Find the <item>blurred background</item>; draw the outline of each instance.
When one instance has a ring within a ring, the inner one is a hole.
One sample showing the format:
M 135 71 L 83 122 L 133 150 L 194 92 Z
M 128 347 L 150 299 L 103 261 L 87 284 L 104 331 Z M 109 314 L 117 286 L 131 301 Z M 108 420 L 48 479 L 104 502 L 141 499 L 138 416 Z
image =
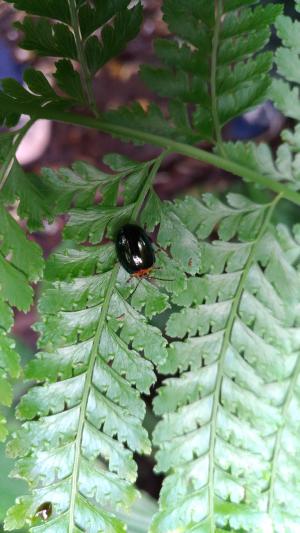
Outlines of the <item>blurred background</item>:
M 134 159 L 147 159 L 153 157 L 158 151 L 150 146 L 138 147 L 123 143 L 95 131 L 73 126 L 45 121 L 38 121 L 24 140 L 18 152 L 19 161 L 23 164 L 26 170 L 38 173 L 41 167 L 57 168 L 70 165 L 75 160 L 84 160 L 101 168 L 101 161 L 104 154 L 111 152 L 120 152 Z M 141 33 L 128 47 L 122 56 L 109 62 L 101 72 L 95 82 L 96 99 L 100 110 L 117 107 L 136 100 L 146 107 L 153 96 L 138 77 L 139 66 L 143 63 L 154 63 L 152 42 L 154 38 L 166 36 L 168 32 L 160 11 L 161 0 L 144 0 L 145 16 Z M 204 192 L 213 192 L 223 197 L 228 190 L 245 193 L 257 201 L 263 201 L 269 198 L 268 193 L 241 183 L 240 179 L 200 162 L 171 154 L 165 161 L 156 181 L 156 188 L 160 198 L 169 199 L 187 194 L 199 195 Z M 23 15 L 15 12 L 12 7 L 0 1 L 0 78 L 13 77 L 22 83 L 22 73 L 26 67 L 33 66 L 41 70 L 47 75 L 53 71 L 53 60 L 46 58 L 38 58 L 31 52 L 18 48 L 19 35 L 11 24 Z M 281 128 L 293 125 L 287 121 L 268 103 L 236 119 L 227 126 L 224 132 L 225 139 L 267 141 L 274 149 L 278 145 Z M 35 307 L 28 314 L 17 313 L 15 327 L 13 332 L 24 364 L 32 357 L 36 347 L 36 336 L 30 327 L 37 317 Z M 25 484 L 7 478 L 12 464 L 4 455 L 4 447 L 0 445 L 0 528 L 6 510 L 13 502 L 16 496 L 25 491 Z M 138 486 L 156 499 L 161 485 L 161 478 L 153 474 L 153 457 L 140 459 Z M 50 225 L 46 224 L 44 232 L 35 234 L 34 238 L 42 246 L 46 258 L 60 243 L 64 220 L 59 219 Z M 282 202 L 280 210 L 277 216 L 278 220 L 292 224 L 299 221 L 297 210 L 292 204 Z M 293 12 L 294 0 L 286 0 L 284 4 L 286 12 L 296 17 L 300 15 Z M 156 421 L 150 411 L 146 419 L 146 425 L 150 433 Z M 24 387 L 15 385 L 15 405 L 24 391 Z M 143 501 L 143 506 L 153 511 L 153 503 Z M 274 34 L 269 47 L 274 48 L 278 43 Z M 15 425 L 11 410 L 9 416 L 11 430 Z M 131 533 L 148 530 L 132 527 Z

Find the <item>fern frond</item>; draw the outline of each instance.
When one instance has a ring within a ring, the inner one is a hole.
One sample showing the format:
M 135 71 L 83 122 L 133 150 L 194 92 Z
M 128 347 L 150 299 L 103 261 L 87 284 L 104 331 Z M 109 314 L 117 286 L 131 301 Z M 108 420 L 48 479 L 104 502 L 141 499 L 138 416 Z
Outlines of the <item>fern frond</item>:
M 222 145 L 222 154 L 227 156 L 232 161 L 245 165 L 276 182 L 284 182 L 290 189 L 299 190 L 299 128 L 297 124 L 294 130 L 285 130 L 280 134 L 284 142 L 280 145 L 274 157 L 269 147 L 263 143 L 258 145 L 253 143 L 227 143 Z M 277 108 L 287 116 L 296 120 L 300 120 L 299 89 L 300 79 L 297 66 L 300 66 L 299 56 L 300 52 L 300 22 L 291 20 L 288 16 L 280 15 L 277 19 L 275 24 L 278 35 L 282 42 L 282 46 L 277 49 L 275 56 L 275 61 L 279 77 L 273 79 L 269 90 L 269 94 Z
M 178 134 L 185 135 L 189 138 L 216 139 L 219 129 L 231 119 L 256 105 L 265 99 L 270 82 L 268 74 L 272 61 L 272 54 L 262 51 L 270 35 L 270 28 L 281 11 L 280 6 L 271 5 L 265 6 L 250 6 L 255 3 L 248 0 L 238 2 L 167 0 L 163 4 L 164 19 L 175 39 L 158 39 L 155 44 L 156 54 L 164 66 L 159 68 L 150 66 L 143 66 L 140 74 L 149 87 L 163 97 L 169 98 L 169 118 Z
M 18 9 L 28 13 L 22 22 L 17 22 L 16 27 L 23 33 L 22 48 L 34 51 L 41 56 L 50 56 L 59 58 L 54 76 L 59 87 L 65 94 L 65 99 L 56 93 L 47 79 L 40 71 L 29 69 L 25 72 L 24 79 L 28 90 L 12 79 L 2 80 L 2 91 L 0 95 L 0 122 L 9 125 L 14 125 L 22 112 L 22 107 L 25 103 L 30 113 L 37 115 L 40 107 L 59 110 L 78 104 L 89 104 L 97 115 L 93 98 L 91 82 L 92 78 L 107 61 L 121 52 L 129 41 L 134 38 L 139 30 L 142 19 L 142 9 L 140 3 L 130 9 L 130 0 L 120 0 L 113 2 L 97 2 L 92 5 L 87 1 L 78 3 L 74 0 L 51 1 L 42 4 L 34 0 L 6 0 Z M 80 66 L 82 75 L 74 68 L 72 61 L 76 61 Z M 100 37 L 95 34 L 96 30 L 100 30 Z
M 0 327 L 0 379 L 1 385 L 0 404 L 8 406 L 12 403 L 12 389 L 8 377 L 17 378 L 20 372 L 19 363 L 19 357 L 14 348 L 14 341 L 7 335 L 13 324 L 13 307 L 23 311 L 28 311 L 33 301 L 33 290 L 30 283 L 40 279 L 43 269 L 43 260 L 41 250 L 34 242 L 27 240 L 26 236 L 17 223 L 4 207 L 0 205 L 0 222 L 1 232 L 0 255 L 0 306 L 1 310 Z M 0 440 L 4 440 L 6 433 L 5 420 L 1 413 L 0 418 Z
M 275 104 L 285 115 L 298 121 L 300 120 L 299 101 L 299 85 L 300 81 L 299 72 L 300 60 L 299 56 L 300 52 L 300 41 L 299 37 L 300 25 L 300 21 L 293 21 L 287 16 L 281 15 L 276 22 L 276 28 L 278 36 L 282 42 L 282 46 L 277 49 L 275 56 L 275 61 L 280 78 L 274 79 L 270 91 L 270 95 Z
M 24 75 L 28 89 L 24 87 L 13 78 L 6 78 L 1 80 L 0 103 L 0 115 L 1 125 L 9 126 L 15 126 L 18 122 L 25 106 L 27 107 L 29 116 L 38 115 L 38 111 L 41 106 L 51 110 L 61 111 L 72 104 L 67 99 L 60 96 L 54 91 L 44 75 L 40 72 L 29 68 Z
M 299 190 L 300 185 L 299 162 L 298 148 L 299 128 L 296 127 L 295 132 L 288 130 L 284 130 L 281 135 L 284 142 L 280 144 L 274 155 L 270 147 L 264 143 L 257 144 L 252 142 L 245 143 L 241 142 L 232 143 L 230 142 L 222 144 L 222 154 L 232 161 L 243 165 L 247 165 L 248 168 L 271 180 L 275 183 L 281 183 L 291 190 Z M 220 153 L 219 149 L 215 150 Z
M 110 123 L 126 127 L 129 123 L 135 129 L 179 140 L 191 140 L 196 141 L 198 136 L 194 135 L 187 123 L 183 123 L 179 124 L 179 116 L 176 129 L 167 121 L 161 109 L 155 103 L 150 103 L 146 111 L 138 102 L 134 102 L 129 106 L 125 106 L 105 113 L 105 117 Z M 116 135 L 126 141 L 128 140 L 126 133 L 121 136 L 121 133 Z M 133 139 L 134 144 L 143 144 L 143 141 L 139 141 L 138 139 Z
M 148 318 L 165 311 L 169 306 L 166 290 L 162 293 L 146 279 L 137 286 L 117 263 L 113 242 L 98 246 L 81 246 L 54 254 L 47 264 L 45 285 L 39 308 L 42 320 L 36 327 L 40 334 L 38 358 L 28 364 L 26 378 L 39 382 L 22 399 L 17 410 L 17 416 L 26 422 L 8 445 L 9 455 L 19 458 L 14 471 L 15 476 L 26 479 L 30 483 L 31 494 L 20 499 L 7 515 L 5 528 L 12 531 L 28 523 L 33 531 L 63 531 L 118 532 L 125 531 L 125 524 L 115 516 L 119 507 L 129 507 L 138 493 L 133 485 L 137 474 L 133 453 L 150 453 L 150 442 L 142 424 L 145 408 L 141 395 L 148 392 L 155 379 L 153 364 L 162 364 L 166 357 L 166 342 L 158 328 L 150 324 Z M 72 171 L 64 169 L 57 173 L 68 178 L 61 188 L 67 193 L 63 201 L 64 205 L 78 201 L 81 207 L 72 209 L 66 233 L 73 241 L 88 240 L 99 243 L 103 238 L 113 234 L 110 213 L 120 222 L 126 209 L 127 221 L 137 214 L 144 201 L 162 158 L 154 162 L 138 163 L 117 155 L 111 155 L 105 160 L 115 172 L 111 179 L 118 184 L 125 175 L 124 206 L 115 207 L 118 190 L 111 198 L 111 203 L 88 207 L 97 187 L 107 186 L 108 176 L 83 163 L 75 164 Z M 160 277 L 169 278 L 170 272 L 178 271 L 178 261 L 162 250 L 159 253 Z M 48 520 L 39 522 L 37 511 L 46 502 L 51 503 L 52 513 Z M 185 275 L 181 272 L 168 289 L 179 293 L 185 288 Z M 86 188 L 80 189 L 82 175 L 86 177 Z M 71 196 L 69 179 L 76 185 Z M 133 195 L 127 181 L 136 187 Z
M 23 457 L 17 465 L 14 474 L 29 481 L 34 490 L 32 497 L 20 501 L 7 518 L 6 527 L 12 529 L 21 526 L 21 522 L 16 522 L 16 515 L 25 500 L 27 509 L 25 518 L 31 520 L 40 504 L 50 498 L 54 511 L 50 521 L 44 528 L 49 531 L 62 521 L 67 524 L 63 530 L 70 531 L 77 526 L 79 530 L 100 531 L 125 531 L 124 526 L 106 510 L 112 511 L 122 503 L 125 507 L 130 505 L 136 495 L 132 485 L 136 475 L 136 467 L 131 452 L 149 453 L 150 445 L 147 435 L 141 424 L 145 409 L 138 393 L 148 391 L 155 378 L 150 360 L 162 361 L 164 354 L 164 342 L 158 330 L 146 324 L 144 318 L 125 301 L 117 289 L 118 265 L 109 270 L 111 245 L 103 249 L 102 258 L 108 257 L 108 263 L 102 262 L 97 274 L 85 276 L 85 272 L 81 272 L 81 277 L 70 279 L 74 269 L 68 251 L 52 262 L 51 277 L 55 277 L 55 264 L 59 265 L 65 260 L 65 271 L 70 265 L 69 281 L 50 282 L 40 303 L 44 321 L 37 327 L 41 334 L 39 359 L 28 367 L 27 377 L 47 382 L 41 387 L 35 387 L 23 398 L 18 409 L 18 417 L 32 420 L 38 415 L 39 420 L 26 423 L 19 434 L 10 444 L 10 454 Z M 108 470 L 95 460 L 99 456 L 108 463 Z M 144 351 L 145 359 L 139 354 L 140 349 Z M 94 268 L 98 258 L 94 255 Z M 61 499 L 62 490 L 66 497 Z M 145 334 L 148 340 L 142 341 Z
M 288 117 L 290 117 L 297 121 L 300 121 L 299 90 L 300 78 L 298 74 L 298 67 L 300 64 L 300 41 L 299 37 L 300 25 L 299 21 L 293 21 L 287 16 L 281 15 L 276 22 L 276 28 L 278 36 L 281 40 L 282 44 L 277 50 L 275 56 L 275 61 L 279 77 L 273 80 L 270 90 L 270 96 L 276 107 Z M 298 189 L 299 173 L 299 125 L 296 124 L 294 130 L 285 130 L 280 134 L 284 142 L 280 147 L 278 151 L 279 158 L 279 170 L 282 175 L 281 179 L 291 181 L 290 186 L 295 189 Z
M 20 227 L 9 210 L 13 205 L 16 212 L 16 218 L 26 219 L 27 225 L 30 230 L 41 228 L 43 218 L 50 218 L 49 208 L 42 193 L 47 189 L 39 185 L 37 177 L 31 174 L 26 174 L 19 165 L 15 157 L 15 153 L 18 146 L 31 123 L 27 123 L 20 131 L 2 134 L 0 141 L 0 225 L 1 229 L 0 248 L 0 305 L 1 309 L 0 330 L 0 378 L 1 384 L 0 405 L 10 406 L 12 401 L 12 388 L 8 377 L 16 378 L 20 375 L 19 356 L 16 352 L 13 339 L 8 336 L 13 324 L 13 308 L 27 312 L 33 302 L 33 290 L 30 283 L 37 281 L 42 277 L 43 265 L 42 251 L 37 244 L 27 239 L 25 232 Z M 0 441 L 4 440 L 7 432 L 5 424 L 5 419 L 1 412 L 0 419 Z
M 44 219 L 52 220 L 54 214 L 50 208 L 51 200 L 53 192 L 48 185 L 35 174 L 24 171 L 16 159 L 16 151 L 22 139 L 31 125 L 31 121 L 22 128 L 16 132 L 9 132 L 1 135 L 0 140 L 0 187 L 1 193 L 0 204 L 12 206 L 18 200 L 17 213 L 22 220 L 26 220 L 26 223 L 29 230 L 33 231 L 41 228 Z
M 299 243 L 273 228 L 270 219 L 278 197 L 271 204 L 257 205 L 239 195 L 230 194 L 226 205 L 208 194 L 201 202 L 193 198 L 175 202 L 172 208 L 176 215 L 201 241 L 201 257 L 197 275 L 189 278 L 187 289 L 172 299 L 181 309 L 171 314 L 167 324 L 167 334 L 173 340 L 168 349 L 168 360 L 160 367 L 163 373 L 175 376 L 166 378 L 154 403 L 156 413 L 163 416 L 155 431 L 154 441 L 160 448 L 157 454 L 157 470 L 167 474 L 160 498 L 160 511 L 154 519 L 151 528 L 152 533 L 239 531 L 255 532 L 278 531 L 296 531 L 299 524 L 297 505 L 296 455 L 298 450 L 296 431 L 299 408 L 299 331 L 297 318 L 300 292 L 300 277 L 294 266 L 299 260 Z M 211 242 L 207 240 L 216 230 L 220 239 Z

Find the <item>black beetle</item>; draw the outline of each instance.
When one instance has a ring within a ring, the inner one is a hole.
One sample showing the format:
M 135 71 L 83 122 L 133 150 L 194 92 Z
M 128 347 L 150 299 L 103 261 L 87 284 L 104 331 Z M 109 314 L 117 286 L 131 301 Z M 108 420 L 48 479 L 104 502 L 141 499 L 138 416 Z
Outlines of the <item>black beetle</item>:
M 115 243 L 117 256 L 120 263 L 127 272 L 137 278 L 148 277 L 155 264 L 155 255 L 151 240 L 144 230 L 139 226 L 135 224 L 124 224 L 119 230 L 117 234 Z

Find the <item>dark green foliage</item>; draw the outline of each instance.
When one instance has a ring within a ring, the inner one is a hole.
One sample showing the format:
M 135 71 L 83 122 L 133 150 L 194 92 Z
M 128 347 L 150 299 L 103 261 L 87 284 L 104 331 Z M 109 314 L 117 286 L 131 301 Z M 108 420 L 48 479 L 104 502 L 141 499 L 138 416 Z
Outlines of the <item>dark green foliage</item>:
M 92 74 L 102 67 L 108 59 L 120 53 L 128 41 L 134 37 L 138 31 L 141 23 L 141 8 L 139 4 L 134 8 L 128 10 L 129 0 L 118 0 L 102 2 L 98 0 L 92 5 L 86 1 L 78 3 L 76 8 L 81 36 L 83 44 Z M 13 2 L 16 8 L 24 10 L 30 15 L 35 15 L 39 18 L 26 17 L 22 23 L 18 23 L 17 27 L 24 33 L 24 38 L 21 44 L 25 49 L 34 50 L 40 55 L 78 59 L 78 52 L 73 32 L 69 4 L 67 0 L 55 1 L 47 1 L 45 7 L 35 0 L 22 0 Z M 98 28 L 102 28 L 101 35 L 101 40 L 92 35 Z M 49 17 L 57 20 L 60 22 L 49 24 Z M 106 24 L 115 17 L 113 26 Z
M 167 23 L 171 33 L 176 35 L 179 39 L 170 38 L 156 41 L 155 50 L 158 57 L 165 66 L 161 68 L 144 66 L 141 72 L 143 80 L 156 92 L 169 100 L 169 116 L 177 128 L 176 119 L 179 112 L 185 125 L 203 138 L 213 139 L 216 127 L 213 106 L 215 105 L 221 127 L 234 117 L 263 101 L 270 83 L 269 72 L 272 61 L 272 54 L 262 51 L 270 36 L 269 25 L 273 23 L 281 10 L 280 6 L 269 5 L 264 7 L 260 6 L 246 8 L 247 4 L 254 3 L 248 1 L 224 4 L 219 1 L 219 29 L 215 24 L 216 3 L 199 0 L 166 0 L 163 5 L 164 19 Z M 260 55 L 253 58 L 259 51 Z
M 74 68 L 71 62 L 65 59 L 56 62 L 56 70 L 54 74 L 55 79 L 59 88 L 67 94 L 71 99 L 83 104 L 85 101 L 84 93 L 82 88 L 80 76 L 78 72 Z
M 151 103 L 146 111 L 139 103 L 136 102 L 127 107 L 124 107 L 105 113 L 105 117 L 110 123 L 123 126 L 125 130 L 123 134 L 117 135 L 124 140 L 128 140 L 128 135 L 130 132 L 126 133 L 126 129 L 130 124 L 130 127 L 138 131 L 143 131 L 170 138 L 174 138 L 178 140 L 184 140 L 188 138 L 196 139 L 196 136 L 192 133 L 187 125 L 181 121 L 179 125 L 178 121 L 177 124 L 178 128 L 175 130 L 166 120 L 160 108 L 155 104 Z M 138 140 L 139 139 L 131 135 L 130 139 L 136 144 L 144 144 Z
M 124 48 L 128 41 L 134 38 L 138 32 L 142 21 L 142 9 L 140 3 L 135 7 L 130 10 L 126 9 L 117 12 L 113 26 L 109 25 L 105 26 L 102 30 L 101 37 L 101 41 L 95 36 L 88 37 L 85 44 L 85 51 L 87 59 L 87 63 L 92 76 L 101 68 L 113 57 L 117 56 Z M 97 10 L 100 12 L 100 5 Z
M 138 32 L 142 21 L 142 9 L 140 3 L 129 10 L 129 1 L 119 0 L 104 3 L 99 1 L 92 5 L 87 1 L 82 2 L 49 0 L 42 5 L 35 0 L 21 0 L 12 2 L 17 9 L 22 9 L 28 14 L 22 22 L 17 22 L 16 27 L 24 34 L 20 45 L 25 49 L 34 51 L 41 56 L 51 56 L 62 59 L 57 62 L 54 76 L 60 89 L 67 95 L 68 99 L 64 99 L 54 91 L 46 78 L 41 72 L 30 69 L 25 73 L 24 80 L 29 88 L 29 92 L 13 79 L 2 80 L 2 92 L 0 92 L 0 123 L 9 126 L 16 124 L 25 104 L 30 115 L 37 115 L 41 107 L 54 110 L 72 107 L 75 103 L 86 104 L 87 88 L 91 83 L 91 78 L 107 61 L 121 52 L 130 40 L 134 38 Z M 81 63 L 82 73 L 82 78 L 72 64 L 71 60 Z M 75 22 L 70 10 L 72 4 L 74 8 Z M 95 30 L 100 30 L 100 38 L 94 34 Z M 82 37 L 82 41 L 78 41 L 78 36 Z
M 17 28 L 23 32 L 24 36 L 21 42 L 22 49 L 33 50 L 40 56 L 45 56 L 62 57 L 72 59 L 77 59 L 77 54 L 75 38 L 70 28 L 66 25 L 62 23 L 51 23 L 45 18 L 34 19 L 27 16 L 22 23 L 17 23 Z
M 95 74 L 108 60 L 121 52 L 129 40 L 135 37 L 140 27 L 142 14 L 140 4 L 130 10 L 125 6 L 130 2 L 112 2 L 107 8 L 107 12 L 103 13 L 100 3 L 94 10 L 86 1 L 78 11 L 79 26 L 83 40 L 83 46 L 90 74 Z M 16 26 L 24 33 L 24 38 L 21 44 L 23 48 L 36 51 L 39 55 L 44 56 L 62 57 L 75 60 L 79 59 L 74 36 L 67 24 L 61 23 L 50 24 L 46 18 L 42 17 L 38 19 L 28 17 Z M 101 39 L 92 34 L 102 26 Z M 104 25 L 115 15 L 114 25 Z
M 26 219 L 28 228 L 31 230 L 41 229 L 44 218 L 51 219 L 54 215 L 50 213 L 49 202 L 52 192 L 45 182 L 39 177 L 32 173 L 26 173 L 19 164 L 15 157 L 15 152 L 12 146 L 20 132 L 16 132 L 1 136 L 0 147 L 0 175 L 3 180 L 4 176 L 4 169 L 10 168 L 9 175 L 2 187 L 0 204 L 11 205 L 18 199 L 18 205 L 17 212 L 21 219 Z
M 33 115 L 42 107 L 47 107 L 47 109 L 58 110 L 64 109 L 68 104 L 65 99 L 58 96 L 52 89 L 44 75 L 31 69 L 25 72 L 26 82 L 31 90 L 29 91 L 12 78 L 1 79 L 0 104 L 0 123 L 10 127 L 16 125 L 25 106 L 27 107 L 28 113 Z
M 70 14 L 69 9 L 68 2 L 64 0 L 47 0 L 42 3 L 38 0 L 5 0 L 9 3 L 13 4 L 15 8 L 22 11 L 26 11 L 28 14 L 33 15 L 52 18 L 60 21 L 66 23 L 70 23 Z

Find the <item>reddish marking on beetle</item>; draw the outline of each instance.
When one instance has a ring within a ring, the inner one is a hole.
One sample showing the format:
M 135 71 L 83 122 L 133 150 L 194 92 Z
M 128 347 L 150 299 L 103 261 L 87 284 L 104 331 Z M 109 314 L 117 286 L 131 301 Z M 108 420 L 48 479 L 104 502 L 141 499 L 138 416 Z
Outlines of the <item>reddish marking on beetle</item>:
M 153 267 L 152 267 L 145 269 L 141 269 L 138 271 L 130 275 L 133 277 L 138 278 L 149 277 L 150 274 L 153 269 Z

